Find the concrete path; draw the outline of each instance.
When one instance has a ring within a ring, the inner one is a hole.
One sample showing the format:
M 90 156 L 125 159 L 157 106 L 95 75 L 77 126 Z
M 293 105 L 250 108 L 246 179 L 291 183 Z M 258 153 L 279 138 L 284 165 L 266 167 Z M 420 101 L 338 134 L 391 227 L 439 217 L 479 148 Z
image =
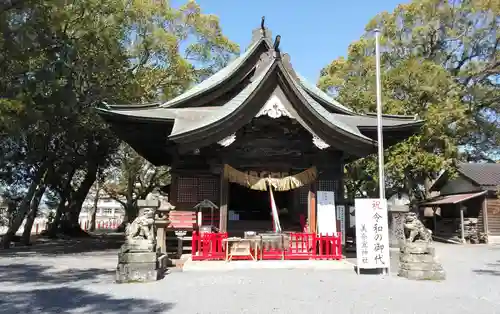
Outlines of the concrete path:
M 323 270 L 352 270 L 353 266 L 351 263 L 345 260 L 339 261 L 317 260 L 300 260 L 292 261 L 288 260 L 284 261 L 269 260 L 257 261 L 233 261 L 229 262 L 221 261 L 195 261 L 189 260 L 184 263 L 183 270 L 185 272 L 198 271 L 230 271 L 239 270 L 262 269 L 300 269 Z
M 161 281 L 145 284 L 113 284 L 113 277 L 116 264 L 116 249 L 53 254 L 26 251 L 15 254 L 0 254 L 0 313 L 168 313 L 179 314 L 212 313 L 216 314 L 257 313 L 315 314 L 326 313 L 358 313 L 362 314 L 391 313 L 432 313 L 453 314 L 470 313 L 479 314 L 500 313 L 500 246 L 469 246 L 446 245 L 436 243 L 436 250 L 447 272 L 448 280 L 441 282 L 417 282 L 405 280 L 396 276 L 356 275 L 353 270 L 295 269 L 256 269 L 209 272 L 205 271 L 173 272 Z

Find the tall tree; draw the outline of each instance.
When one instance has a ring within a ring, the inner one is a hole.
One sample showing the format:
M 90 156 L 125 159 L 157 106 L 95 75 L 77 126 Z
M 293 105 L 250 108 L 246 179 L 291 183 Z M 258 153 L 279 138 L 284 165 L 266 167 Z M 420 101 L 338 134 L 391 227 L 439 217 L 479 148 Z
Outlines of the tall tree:
M 42 182 L 49 172 L 54 174 L 49 187 L 58 189 L 61 203 L 56 214 L 54 226 L 61 227 L 78 228 L 78 216 L 83 201 L 96 178 L 97 170 L 106 166 L 119 143 L 98 117 L 92 106 L 100 102 L 123 103 L 159 100 L 169 98 L 182 91 L 194 81 L 211 72 L 227 60 L 238 48 L 223 36 L 216 17 L 202 14 L 200 8 L 193 0 L 178 9 L 172 8 L 168 2 L 129 1 L 115 0 L 106 1 L 90 0 L 70 2 L 59 0 L 55 1 L 13 1 L 0 8 L 0 29 L 3 35 L 0 39 L 0 92 L 3 96 L 0 111 L 0 151 L 4 157 L 0 162 L 0 180 L 24 185 L 25 194 L 16 211 L 17 215 L 2 243 L 6 247 L 28 213 L 37 191 L 45 186 Z
M 382 85 L 384 113 L 393 114 L 417 114 L 426 121 L 421 133 L 386 151 L 387 188 L 406 189 L 415 197 L 425 197 L 423 189 L 440 170 L 453 168 L 454 161 L 459 157 L 459 147 L 464 153 L 463 157 L 474 160 L 489 159 L 498 154 L 500 145 L 500 91 L 498 87 L 500 70 L 499 37 L 499 1 L 474 0 L 456 1 L 421 0 L 399 5 L 392 13 L 383 12 L 368 23 L 365 34 L 360 39 L 349 46 L 347 58 L 339 58 L 323 69 L 318 86 L 359 112 L 376 111 L 375 84 L 375 54 L 373 29 L 378 28 L 381 32 Z M 349 165 L 346 172 L 352 186 L 373 193 L 377 176 L 374 156 Z M 364 168 L 368 174 L 361 180 L 352 176 Z

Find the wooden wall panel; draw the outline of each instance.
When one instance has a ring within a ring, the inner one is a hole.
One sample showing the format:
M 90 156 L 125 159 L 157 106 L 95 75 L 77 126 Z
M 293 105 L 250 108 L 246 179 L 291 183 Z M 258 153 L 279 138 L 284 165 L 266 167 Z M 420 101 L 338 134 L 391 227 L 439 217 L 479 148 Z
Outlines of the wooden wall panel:
M 219 203 L 219 178 L 216 176 L 198 176 L 178 175 L 176 182 L 176 205 L 178 209 L 190 209 L 202 200 L 207 199 L 217 204 Z
M 490 235 L 495 236 L 500 236 L 500 199 L 496 198 L 488 198 L 487 200 L 486 198 L 487 206 L 487 210 L 488 230 Z

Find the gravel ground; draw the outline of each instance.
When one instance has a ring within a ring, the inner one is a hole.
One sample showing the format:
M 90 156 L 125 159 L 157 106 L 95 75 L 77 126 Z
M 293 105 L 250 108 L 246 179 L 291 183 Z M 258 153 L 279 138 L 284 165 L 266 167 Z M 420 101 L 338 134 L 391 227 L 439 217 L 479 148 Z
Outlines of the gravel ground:
M 441 282 L 416 282 L 398 278 L 394 273 L 389 276 L 365 275 L 358 276 L 352 271 L 316 271 L 299 269 L 245 270 L 222 273 L 194 272 L 173 272 L 161 281 L 145 284 L 113 284 L 113 275 L 116 264 L 116 250 L 93 252 L 58 254 L 50 254 L 23 252 L 12 255 L 0 254 L 0 313 L 171 313 L 175 314 L 216 313 L 288 313 L 358 313 L 362 314 L 373 313 L 500 313 L 500 246 L 461 246 L 436 244 L 437 252 L 447 272 L 448 280 Z

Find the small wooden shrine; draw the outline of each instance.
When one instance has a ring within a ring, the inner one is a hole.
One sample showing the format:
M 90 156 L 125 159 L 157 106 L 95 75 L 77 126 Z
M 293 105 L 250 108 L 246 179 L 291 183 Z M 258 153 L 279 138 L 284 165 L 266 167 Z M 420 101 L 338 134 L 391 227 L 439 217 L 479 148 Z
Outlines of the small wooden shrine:
M 284 230 L 302 230 L 305 216 L 309 232 L 316 232 L 316 194 L 318 190 L 335 192 L 336 205 L 344 203 L 343 173 L 344 164 L 377 152 L 376 130 L 377 120 L 375 114 L 359 114 L 339 103 L 300 76 L 292 66 L 290 56 L 281 50 L 279 34 L 273 41 L 270 30 L 262 26 L 253 31 L 252 41 L 246 51 L 216 74 L 166 103 L 128 106 L 105 105 L 99 111 L 117 135 L 153 164 L 171 166 L 172 172 L 169 200 L 178 210 L 192 210 L 195 205 L 204 200 L 209 200 L 217 206 L 216 224 L 221 232 L 264 231 L 272 228 L 268 193 L 262 192 L 272 186 Z M 387 116 L 383 118 L 384 145 L 390 146 L 418 132 L 423 122 L 412 116 Z

